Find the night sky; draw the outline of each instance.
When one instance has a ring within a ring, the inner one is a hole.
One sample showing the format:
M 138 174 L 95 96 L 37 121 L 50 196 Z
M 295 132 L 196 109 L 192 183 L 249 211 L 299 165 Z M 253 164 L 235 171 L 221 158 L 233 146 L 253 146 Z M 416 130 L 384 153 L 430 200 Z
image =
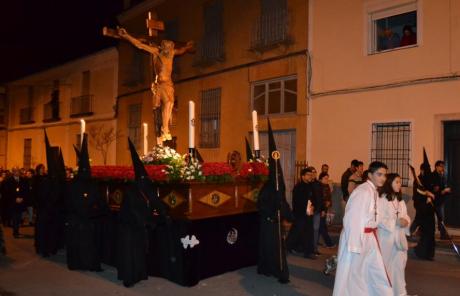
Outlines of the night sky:
M 0 9 L 0 83 L 9 81 L 65 62 L 85 55 L 115 44 L 112 39 L 101 36 L 101 30 L 104 25 L 116 26 L 116 15 L 121 12 L 122 0 L 4 0 Z

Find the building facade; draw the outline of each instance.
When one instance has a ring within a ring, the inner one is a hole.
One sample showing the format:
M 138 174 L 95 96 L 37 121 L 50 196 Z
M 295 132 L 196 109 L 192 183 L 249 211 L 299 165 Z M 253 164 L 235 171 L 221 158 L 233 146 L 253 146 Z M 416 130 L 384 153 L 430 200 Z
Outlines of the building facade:
M 40 163 L 46 163 L 44 136 L 45 128 L 52 145 L 61 147 L 66 166 L 76 167 L 76 158 L 73 145 L 79 146 L 81 139 L 80 133 L 81 127 L 80 120 L 84 119 L 86 123 L 86 131 L 89 135 L 89 149 L 92 164 L 115 164 L 116 158 L 116 138 L 103 148 L 107 151 L 106 158 L 101 151 L 100 139 L 106 137 L 111 132 L 116 135 L 116 127 L 115 110 L 118 82 L 118 52 L 116 48 L 109 48 L 50 69 L 11 82 L 6 85 L 6 94 L 8 102 L 7 138 L 5 166 L 9 168 L 15 166 L 28 168 L 33 167 Z
M 387 163 L 392 171 L 398 172 L 402 177 L 406 192 L 411 194 L 412 178 L 409 173 L 408 163 L 412 163 L 417 170 L 422 160 L 422 147 L 426 148 L 433 168 L 435 160 L 442 159 L 447 161 L 448 177 L 455 189 L 460 185 L 460 69 L 460 0 L 363 0 L 342 1 L 338 0 L 324 1 L 312 0 L 309 5 L 312 25 L 310 29 L 311 79 L 309 96 L 310 110 L 308 133 L 307 159 L 314 164 L 329 163 L 334 181 L 338 181 L 352 159 L 361 159 L 367 164 L 373 160 L 381 160 Z M 447 223 L 460 226 L 460 205 L 459 198 L 448 199 L 446 206 Z
M 295 160 L 305 160 L 307 109 L 306 99 L 307 83 L 307 28 L 308 6 L 305 0 L 260 0 L 238 1 L 223 0 L 159 1 L 126 2 L 127 8 L 119 17 L 120 24 L 133 35 L 147 35 L 145 21 L 149 10 L 155 12 L 158 18 L 165 23 L 165 31 L 159 33 L 160 39 L 174 40 L 178 48 L 191 39 L 196 44 L 194 52 L 175 57 L 173 76 L 176 100 L 171 123 L 172 135 L 176 137 L 177 150 L 184 154 L 188 148 L 188 101 L 194 101 L 196 108 L 196 145 L 205 161 L 226 161 L 229 152 L 238 151 L 245 157 L 244 136 L 248 137 L 252 143 L 252 129 L 251 110 L 258 110 L 262 154 L 267 154 L 266 118 L 270 117 L 282 158 L 288 188 L 293 185 L 295 178 Z M 119 66 L 118 126 L 121 132 L 130 136 L 142 151 L 142 141 L 141 124 L 146 122 L 150 128 L 148 140 L 149 149 L 156 143 L 153 128 L 151 83 L 154 75 L 149 56 L 125 41 L 120 41 L 119 46 L 120 59 Z M 130 164 L 127 144 L 119 141 L 117 148 L 117 164 Z

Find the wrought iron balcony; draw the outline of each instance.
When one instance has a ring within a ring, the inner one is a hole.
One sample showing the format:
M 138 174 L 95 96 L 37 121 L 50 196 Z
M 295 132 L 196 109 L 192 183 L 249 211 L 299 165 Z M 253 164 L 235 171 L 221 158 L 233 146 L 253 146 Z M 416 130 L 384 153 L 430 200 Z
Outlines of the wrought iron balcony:
M 34 109 L 35 108 L 31 107 L 20 108 L 20 124 L 27 124 L 34 123 L 33 114 Z
M 87 116 L 93 115 L 92 103 L 93 103 L 94 96 L 92 95 L 82 95 L 84 96 L 74 97 L 71 100 L 71 106 L 70 117 L 74 117 Z
M 56 106 L 51 102 L 50 102 L 43 105 L 43 122 L 48 122 L 59 121 L 60 119 L 59 115 L 60 103 L 58 102 Z
M 208 66 L 218 62 L 222 62 L 225 60 L 224 45 L 224 38 L 223 33 L 218 33 L 220 34 L 215 34 L 211 36 L 206 36 L 197 46 L 197 52 L 196 57 L 194 62 L 194 66 Z
M 280 9 L 261 14 L 253 29 L 251 41 L 251 50 L 258 52 L 266 51 L 281 45 L 288 45 L 292 43 L 292 40 L 289 36 L 289 14 L 287 9 Z

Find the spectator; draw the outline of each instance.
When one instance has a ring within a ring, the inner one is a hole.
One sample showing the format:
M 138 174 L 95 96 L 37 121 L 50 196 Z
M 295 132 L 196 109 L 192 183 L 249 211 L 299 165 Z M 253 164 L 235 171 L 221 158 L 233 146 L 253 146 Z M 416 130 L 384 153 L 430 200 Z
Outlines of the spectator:
M 405 25 L 403 29 L 403 36 L 400 43 L 400 47 L 405 46 L 413 45 L 417 43 L 417 37 L 415 33 L 413 31 L 411 26 L 409 25 Z
M 347 202 L 349 197 L 348 186 L 348 182 L 351 175 L 356 172 L 359 162 L 359 161 L 355 159 L 353 160 L 352 161 L 350 167 L 342 174 L 341 181 L 341 188 L 343 196 L 343 200 L 346 202 Z
M 321 183 L 317 180 L 317 172 L 314 167 L 310 167 L 311 172 L 312 170 L 313 180 L 311 181 L 313 200 L 314 212 L 313 219 L 314 241 L 314 252 L 316 255 L 320 255 L 320 252 L 318 250 L 318 246 L 320 226 L 321 215 L 324 210 L 323 205 L 323 196 Z
M 352 191 L 358 186 L 363 183 L 363 178 L 362 180 L 363 172 L 363 162 L 359 161 L 358 160 L 358 165 L 356 170 L 350 177 L 348 181 L 348 194 L 351 195 Z
M 326 220 L 328 211 L 332 206 L 332 193 L 329 184 L 329 175 L 324 172 L 319 175 L 319 182 L 320 180 L 323 196 L 323 210 L 321 213 L 320 225 L 319 229 L 319 233 L 322 237 L 327 248 L 331 248 L 335 247 L 328 233 L 327 222 Z
M 18 239 L 19 236 L 19 228 L 21 223 L 22 217 L 22 213 L 25 209 L 25 201 L 27 198 L 29 187 L 27 183 L 20 175 L 20 168 L 13 168 L 12 172 L 12 176 L 7 179 L 4 184 L 4 189 L 3 191 L 6 195 L 7 203 L 9 207 L 10 215 L 12 221 L 13 231 L 13 236 Z
M 29 227 L 34 225 L 34 211 L 33 207 L 34 203 L 34 181 L 35 171 L 34 169 L 30 169 L 26 171 L 25 175 L 25 179 L 28 184 L 29 188 L 26 200 L 25 201 L 25 205 L 27 209 L 27 214 Z

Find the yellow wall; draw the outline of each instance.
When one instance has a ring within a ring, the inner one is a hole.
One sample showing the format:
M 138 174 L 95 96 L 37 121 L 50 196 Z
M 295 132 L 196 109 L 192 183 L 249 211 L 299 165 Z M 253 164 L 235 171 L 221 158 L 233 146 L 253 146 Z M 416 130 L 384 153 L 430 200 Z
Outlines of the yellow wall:
M 75 166 L 76 159 L 73 147 L 77 140 L 76 136 L 80 133 L 80 118 L 70 118 L 71 97 L 81 96 L 81 82 L 82 72 L 89 70 L 91 74 L 90 87 L 90 94 L 94 95 L 93 102 L 93 115 L 84 117 L 86 121 L 86 132 L 90 129 L 92 125 L 103 125 L 116 127 L 113 108 L 117 94 L 118 54 L 116 48 L 111 48 L 45 71 L 11 82 L 8 86 L 9 114 L 7 151 L 6 167 L 18 166 L 22 167 L 23 163 L 24 143 L 25 138 L 32 138 L 32 166 L 46 162 L 43 129 L 47 131 L 52 146 L 61 146 L 65 161 L 67 166 Z M 55 79 L 60 79 L 60 121 L 48 123 L 43 122 L 44 116 L 43 105 L 49 102 L 53 83 Z M 35 123 L 29 124 L 20 124 L 19 109 L 27 107 L 28 95 L 28 86 L 34 86 L 33 117 Z M 90 141 L 89 147 L 92 164 L 102 164 L 102 158 Z M 114 164 L 116 158 L 115 142 L 109 149 L 108 163 Z
M 193 67 L 194 55 L 188 54 L 176 58 L 180 72 L 176 79 L 175 90 L 178 101 L 178 112 L 173 114 L 177 119 L 177 125 L 171 129 L 173 136 L 177 136 L 179 153 L 186 153 L 188 145 L 188 101 L 193 100 L 196 104 L 196 118 L 200 119 L 200 101 L 201 91 L 218 87 L 222 88 L 221 102 L 220 147 L 216 149 L 205 149 L 199 147 L 199 121 L 196 128 L 196 144 L 206 161 L 226 161 L 227 153 L 235 150 L 239 151 L 244 155 L 244 138 L 252 130 L 251 113 L 251 82 L 296 74 L 298 83 L 298 93 L 297 114 L 273 116 L 272 123 L 274 129 L 296 129 L 296 153 L 297 159 L 305 159 L 306 135 L 306 76 L 307 2 L 300 0 L 288 0 L 288 7 L 290 15 L 290 35 L 295 42 L 287 47 L 282 46 L 263 53 L 255 53 L 249 50 L 251 43 L 251 32 L 260 13 L 259 0 L 244 1 L 240 0 L 234 1 L 224 0 L 223 9 L 225 61 L 206 67 Z M 152 128 L 151 94 L 148 88 L 150 80 L 148 72 L 149 58 L 145 58 L 146 67 L 145 82 L 133 87 L 128 87 L 121 82 L 125 80 L 132 48 L 125 42 L 120 42 L 119 110 L 118 127 L 126 135 L 127 113 L 127 106 L 134 103 L 143 102 L 142 121 L 149 123 L 149 148 L 156 144 Z M 203 37 L 203 5 L 206 1 L 201 0 L 183 1 L 166 1 L 153 9 L 163 21 L 178 20 L 179 39 L 182 41 L 193 40 L 198 43 Z M 134 35 L 146 34 L 145 19 L 147 12 L 136 15 L 132 20 L 121 15 L 122 24 Z M 130 160 L 126 144 L 122 140 L 117 147 L 117 163 L 129 164 Z M 299 53 L 292 56 L 261 64 L 241 67 L 230 71 L 224 70 L 237 66 L 283 56 L 292 53 Z M 261 130 L 267 130 L 264 118 L 259 118 Z M 199 75 L 214 73 L 205 77 Z M 193 78 L 183 82 L 180 81 L 189 78 Z M 217 75 L 216 71 L 224 71 Z M 126 95 L 137 91 L 138 93 Z M 181 9 L 176 9 L 180 5 Z

